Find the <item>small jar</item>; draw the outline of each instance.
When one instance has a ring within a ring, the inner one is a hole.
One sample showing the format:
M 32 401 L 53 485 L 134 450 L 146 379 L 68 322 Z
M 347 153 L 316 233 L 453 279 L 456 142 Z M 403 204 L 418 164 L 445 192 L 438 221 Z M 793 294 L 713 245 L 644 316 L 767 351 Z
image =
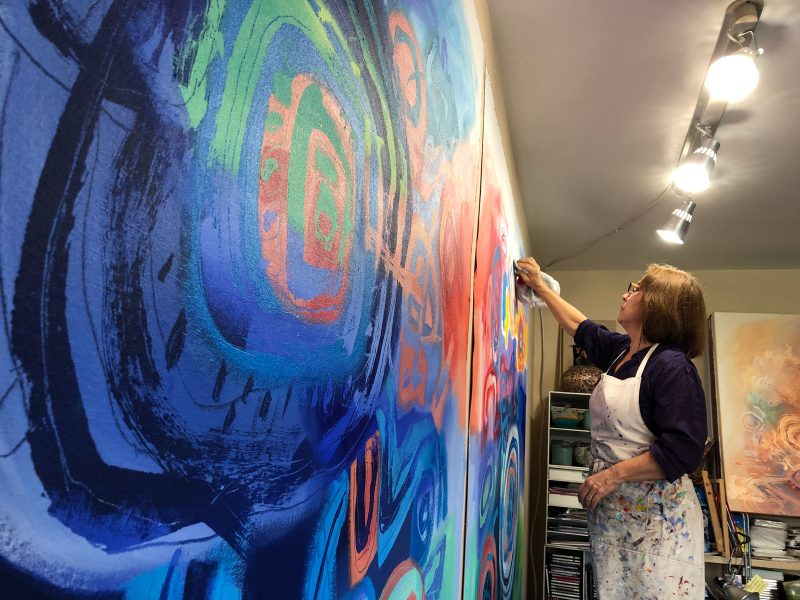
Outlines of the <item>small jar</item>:
M 571 466 L 573 463 L 573 443 L 568 441 L 557 440 L 551 442 L 550 452 L 551 454 L 551 464 L 558 465 Z
M 590 445 L 586 443 L 579 443 L 575 445 L 573 452 L 573 459 L 576 466 L 588 467 L 592 461 Z

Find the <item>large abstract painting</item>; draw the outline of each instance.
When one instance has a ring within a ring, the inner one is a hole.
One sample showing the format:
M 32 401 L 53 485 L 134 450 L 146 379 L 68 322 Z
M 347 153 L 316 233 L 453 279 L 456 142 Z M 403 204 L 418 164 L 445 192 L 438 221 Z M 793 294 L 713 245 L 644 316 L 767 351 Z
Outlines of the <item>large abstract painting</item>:
M 521 597 L 524 548 L 524 460 L 526 417 L 526 358 L 527 322 L 525 309 L 515 298 L 512 261 L 525 255 L 496 114 L 490 81 L 487 76 L 484 121 L 484 150 L 482 167 L 480 212 L 477 239 L 477 260 L 474 287 L 474 336 L 471 408 L 469 426 L 469 458 L 465 568 L 465 598 L 502 598 Z
M 463 582 L 471 288 L 482 129 L 483 59 L 474 6 L 450 0 L 320 0 L 74 1 L 38 0 L 0 5 L 0 560 L 0 589 L 22 597 L 129 598 L 457 598 Z M 503 335 L 490 348 L 498 395 L 509 399 L 485 423 L 476 417 L 472 444 L 483 444 L 497 497 L 512 493 L 502 514 L 480 512 L 505 575 L 513 577 L 516 508 L 522 429 L 513 411 L 519 401 L 521 324 L 501 303 L 486 333 Z M 506 293 L 506 248 L 492 263 L 488 303 Z
M 782 315 L 727 313 L 714 313 L 712 317 L 713 361 L 715 379 L 720 440 L 726 492 L 731 510 L 774 515 L 800 516 L 800 315 Z

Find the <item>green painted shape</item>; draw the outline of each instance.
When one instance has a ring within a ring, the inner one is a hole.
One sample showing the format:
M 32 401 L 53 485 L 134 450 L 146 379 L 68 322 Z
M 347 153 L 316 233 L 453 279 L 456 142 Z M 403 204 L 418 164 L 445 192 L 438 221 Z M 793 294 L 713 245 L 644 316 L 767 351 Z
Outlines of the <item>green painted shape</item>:
M 290 77 L 282 71 L 278 70 L 273 77 L 273 87 L 272 92 L 275 98 L 288 108 L 291 104 L 291 87 L 292 81 Z
M 285 24 L 301 27 L 304 33 L 317 48 L 324 61 L 335 71 L 337 56 L 328 37 L 328 31 L 323 24 L 323 18 L 331 18 L 327 10 L 321 8 L 318 16 L 308 3 L 295 0 L 253 1 L 244 19 L 235 40 L 227 66 L 227 79 L 216 119 L 214 135 L 211 142 L 210 157 L 232 172 L 237 172 L 239 168 L 245 129 L 259 78 L 261 68 L 265 61 L 267 50 L 276 32 Z M 346 40 L 339 31 L 343 47 L 347 48 Z M 287 100 L 281 89 L 276 91 Z M 352 61 L 352 57 L 348 57 L 347 62 Z
M 196 42 L 186 45 L 178 58 L 178 66 L 185 67 L 191 59 L 192 64 L 187 85 L 179 84 L 178 87 L 185 104 L 191 129 L 197 128 L 205 115 L 208 107 L 207 92 L 207 78 L 211 64 L 215 57 L 224 55 L 224 39 L 220 29 L 220 24 L 225 7 L 226 0 L 211 0 L 203 17 L 203 26 Z
M 262 181 L 267 182 L 271 176 L 278 168 L 278 164 L 277 160 L 273 158 L 269 158 L 263 163 L 260 175 Z
M 463 565 L 463 598 L 478 598 L 478 590 L 477 590 L 479 575 L 478 571 L 480 556 L 477 544 L 477 534 L 469 535 L 468 527 L 464 528 L 464 545 L 465 547 Z
M 341 236 L 343 240 L 352 230 L 352 213 L 353 192 L 351 184 L 351 166 L 348 162 L 336 125 L 324 106 L 322 93 L 318 85 L 312 83 L 304 91 L 297 107 L 297 114 L 290 147 L 288 171 L 287 214 L 289 226 L 302 237 L 304 233 L 304 209 L 308 148 L 312 130 L 318 130 L 326 136 L 333 146 L 345 171 L 345 178 L 347 185 Z M 323 184 L 320 188 L 320 195 L 317 202 L 327 202 L 322 190 L 330 194 L 328 208 L 335 213 L 336 209 L 333 200 L 330 187 Z M 336 177 L 333 162 L 322 167 Z M 342 261 L 345 244 L 340 244 L 338 260 Z M 329 177 L 323 170 L 320 174 Z M 316 158 L 319 165 L 319 151 Z
M 446 517 L 443 524 L 441 536 L 445 539 L 445 549 L 442 570 L 445 575 L 442 579 L 439 598 L 461 598 L 462 578 L 448 575 L 462 574 L 462 544 L 454 542 L 459 541 L 463 542 L 465 531 L 460 520 L 457 528 L 452 513 Z M 436 563 L 430 563 L 425 574 L 425 585 L 428 590 L 433 583 L 433 577 L 438 567 Z M 433 543 L 431 547 L 437 547 Z
M 321 172 L 327 179 L 334 183 L 338 181 L 337 173 L 334 165 L 330 158 L 318 149 L 315 158 L 315 163 L 317 170 Z

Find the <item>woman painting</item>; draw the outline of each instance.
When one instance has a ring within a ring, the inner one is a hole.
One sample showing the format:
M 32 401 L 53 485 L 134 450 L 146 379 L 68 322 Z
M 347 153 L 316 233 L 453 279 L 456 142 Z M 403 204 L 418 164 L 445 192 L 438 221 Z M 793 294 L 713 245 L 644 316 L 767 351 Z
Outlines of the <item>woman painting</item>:
M 650 265 L 639 282 L 628 284 L 617 319 L 628 335 L 612 332 L 595 323 L 547 287 L 542 280 L 539 266 L 533 258 L 519 260 L 520 278 L 545 302 L 558 322 L 586 352 L 592 362 L 605 371 L 590 398 L 592 467 L 577 496 L 589 513 L 589 531 L 596 582 L 601 600 L 624 599 L 704 598 L 703 526 L 701 509 L 688 475 L 701 463 L 707 432 L 705 397 L 698 374 L 690 359 L 701 352 L 704 344 L 705 304 L 700 286 L 692 275 L 668 265 Z

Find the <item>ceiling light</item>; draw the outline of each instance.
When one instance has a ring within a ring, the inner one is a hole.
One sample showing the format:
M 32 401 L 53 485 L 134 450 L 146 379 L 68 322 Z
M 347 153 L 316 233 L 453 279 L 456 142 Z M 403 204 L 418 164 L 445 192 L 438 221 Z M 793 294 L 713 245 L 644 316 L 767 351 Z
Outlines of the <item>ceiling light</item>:
M 706 136 L 698 147 L 678 166 L 673 174 L 672 183 L 684 193 L 697 193 L 705 191 L 710 186 L 710 175 L 716 163 L 717 155 L 720 144 L 714 137 Z
M 755 62 L 756 57 L 764 51 L 760 49 L 755 50 L 743 47 L 734 53 L 722 57 L 715 61 L 710 67 L 707 74 L 705 84 L 712 99 L 730 102 L 737 102 L 742 100 L 752 93 L 759 81 L 759 72 Z
M 675 244 L 683 244 L 692 220 L 693 214 L 696 204 L 690 200 L 685 200 L 679 207 L 673 210 L 666 224 L 663 228 L 657 230 L 658 234 L 664 241 Z

